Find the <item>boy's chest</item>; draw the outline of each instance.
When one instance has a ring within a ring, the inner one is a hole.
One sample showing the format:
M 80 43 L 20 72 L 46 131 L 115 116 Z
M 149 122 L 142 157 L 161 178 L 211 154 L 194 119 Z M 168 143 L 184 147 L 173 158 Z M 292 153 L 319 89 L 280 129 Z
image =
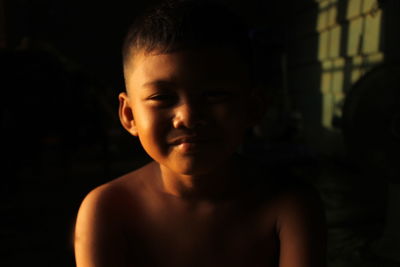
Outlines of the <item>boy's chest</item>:
M 190 213 L 171 211 L 170 213 L 160 211 L 159 217 L 149 217 L 141 228 L 136 241 L 132 240 L 133 244 L 131 254 L 137 261 L 140 257 L 139 262 L 143 262 L 143 266 L 171 266 L 175 267 L 186 266 L 249 266 L 276 266 L 278 254 L 278 245 L 273 219 L 254 213 L 233 212 L 228 208 L 218 208 L 208 212 Z

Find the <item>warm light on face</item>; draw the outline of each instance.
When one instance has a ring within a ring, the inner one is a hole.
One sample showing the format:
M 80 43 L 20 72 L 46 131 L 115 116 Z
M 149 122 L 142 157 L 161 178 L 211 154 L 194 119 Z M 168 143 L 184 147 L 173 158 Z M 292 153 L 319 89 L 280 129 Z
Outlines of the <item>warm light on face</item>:
M 156 161 L 177 173 L 186 174 L 204 173 L 219 165 L 230 157 L 241 142 L 248 123 L 248 82 L 246 71 L 234 53 L 228 49 L 203 49 L 201 50 L 187 50 L 165 54 L 136 54 L 133 61 L 125 70 L 126 86 L 128 93 L 127 100 L 133 112 L 133 119 L 137 134 L 144 149 Z

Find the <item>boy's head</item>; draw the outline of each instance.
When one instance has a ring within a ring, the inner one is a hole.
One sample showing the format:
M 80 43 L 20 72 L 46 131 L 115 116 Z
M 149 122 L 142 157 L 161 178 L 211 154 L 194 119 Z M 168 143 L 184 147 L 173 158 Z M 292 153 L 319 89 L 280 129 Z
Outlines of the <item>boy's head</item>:
M 227 162 L 242 141 L 245 131 L 256 119 L 255 108 L 258 103 L 251 91 L 252 83 L 250 77 L 250 49 L 246 28 L 232 15 L 219 6 L 189 2 L 168 2 L 137 21 L 127 36 L 124 48 L 124 73 L 127 92 L 119 94 L 121 123 L 132 135 L 137 136 L 146 152 L 161 165 L 175 172 L 188 175 L 203 174 L 215 169 Z
M 132 61 L 132 57 L 141 52 L 148 53 L 157 53 L 162 54 L 189 49 L 195 49 L 207 47 L 212 47 L 229 48 L 234 49 L 240 60 L 251 70 L 252 66 L 252 54 L 251 45 L 248 32 L 248 26 L 236 15 L 231 12 L 225 7 L 218 4 L 202 1 L 184 1 L 175 0 L 173 1 L 167 1 L 155 7 L 136 19 L 128 31 L 123 46 L 122 51 L 124 68 L 128 66 Z

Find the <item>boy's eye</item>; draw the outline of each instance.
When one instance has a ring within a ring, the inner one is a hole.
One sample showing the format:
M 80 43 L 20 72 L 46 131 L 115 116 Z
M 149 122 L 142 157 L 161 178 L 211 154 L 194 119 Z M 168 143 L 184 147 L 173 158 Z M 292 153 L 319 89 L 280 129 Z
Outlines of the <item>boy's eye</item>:
M 147 98 L 147 99 L 157 101 L 164 101 L 172 99 L 172 96 L 171 95 L 163 94 L 156 94 L 158 95 L 153 95 Z
M 155 94 L 146 98 L 146 100 L 154 102 L 159 105 L 167 105 L 173 103 L 176 99 L 176 97 L 174 95 L 170 94 Z
M 232 93 L 232 92 L 225 90 L 211 90 L 213 91 L 208 91 L 204 93 L 204 97 L 208 100 L 211 101 L 220 101 L 229 99 L 233 94 Z

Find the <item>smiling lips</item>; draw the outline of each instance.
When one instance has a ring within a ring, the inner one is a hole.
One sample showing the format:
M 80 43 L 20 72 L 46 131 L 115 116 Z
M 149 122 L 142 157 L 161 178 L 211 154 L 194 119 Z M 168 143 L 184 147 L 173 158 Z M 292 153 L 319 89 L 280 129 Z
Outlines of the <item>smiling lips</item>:
M 179 137 L 173 140 L 170 144 L 171 146 L 175 146 L 176 147 L 180 150 L 184 152 L 187 152 L 195 150 L 199 148 L 199 146 L 210 143 L 212 141 L 209 139 L 207 139 L 194 136 L 182 136 L 184 137 Z

